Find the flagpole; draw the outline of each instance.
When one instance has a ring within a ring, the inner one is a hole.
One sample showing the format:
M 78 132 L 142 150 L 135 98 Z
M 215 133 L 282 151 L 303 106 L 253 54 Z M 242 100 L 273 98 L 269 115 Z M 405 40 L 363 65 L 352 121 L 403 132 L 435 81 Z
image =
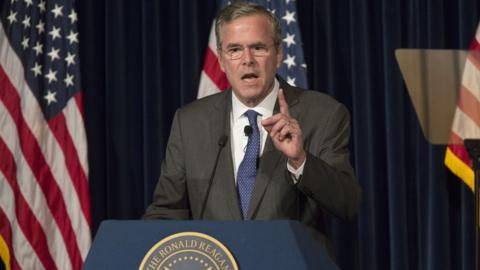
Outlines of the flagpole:
M 475 240 L 475 255 L 474 253 L 475 261 L 475 270 L 479 270 L 480 268 L 479 256 L 480 250 L 480 231 L 479 233 L 480 227 L 480 167 L 480 139 L 464 139 L 464 145 L 466 148 L 473 163 L 474 179 L 475 207 Z

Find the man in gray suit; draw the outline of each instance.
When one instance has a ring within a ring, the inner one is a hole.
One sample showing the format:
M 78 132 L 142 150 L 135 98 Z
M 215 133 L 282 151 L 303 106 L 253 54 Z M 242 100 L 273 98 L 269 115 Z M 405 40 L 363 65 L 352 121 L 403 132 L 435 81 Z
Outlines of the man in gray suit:
M 343 218 L 352 217 L 357 211 L 360 198 L 360 189 L 349 161 L 349 114 L 345 107 L 327 95 L 290 86 L 275 74 L 282 60 L 280 25 L 277 18 L 264 8 L 254 4 L 237 2 L 221 10 L 216 19 L 217 50 L 221 67 L 226 74 L 231 86 L 230 90 L 198 100 L 178 110 L 174 118 L 164 161 L 152 204 L 146 209 L 145 218 L 178 219 L 245 220 L 295 219 L 303 223 L 330 249 L 326 236 L 325 217 L 327 213 Z

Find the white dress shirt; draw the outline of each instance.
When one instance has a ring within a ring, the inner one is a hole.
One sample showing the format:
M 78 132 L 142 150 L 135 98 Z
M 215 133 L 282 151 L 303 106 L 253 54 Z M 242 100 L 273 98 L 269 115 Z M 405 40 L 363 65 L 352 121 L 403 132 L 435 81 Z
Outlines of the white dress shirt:
M 231 132 L 230 136 L 231 140 L 231 148 L 234 167 L 235 185 L 237 182 L 237 174 L 240 164 L 243 159 L 248 141 L 248 136 L 245 135 L 244 128 L 250 124 L 245 113 L 248 110 L 254 110 L 258 113 L 257 122 L 260 134 L 260 156 L 262 156 L 264 149 L 266 140 L 269 134 L 261 124 L 262 120 L 272 116 L 276 100 L 277 100 L 279 88 L 279 82 L 275 78 L 273 89 L 264 99 L 264 100 L 255 107 L 252 108 L 245 105 L 239 100 L 233 92 L 232 97 L 232 110 L 230 116 L 230 122 Z M 293 168 L 287 161 L 287 168 L 292 175 L 292 178 L 295 184 L 303 172 L 305 162 L 297 169 Z

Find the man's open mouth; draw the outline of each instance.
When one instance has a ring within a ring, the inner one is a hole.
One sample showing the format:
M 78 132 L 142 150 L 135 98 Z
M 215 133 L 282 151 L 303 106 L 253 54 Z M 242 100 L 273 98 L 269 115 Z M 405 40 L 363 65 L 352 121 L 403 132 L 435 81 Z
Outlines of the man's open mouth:
M 241 78 L 241 79 L 246 81 L 250 81 L 254 80 L 258 78 L 258 75 L 254 73 L 246 73 L 248 74 L 244 74 Z

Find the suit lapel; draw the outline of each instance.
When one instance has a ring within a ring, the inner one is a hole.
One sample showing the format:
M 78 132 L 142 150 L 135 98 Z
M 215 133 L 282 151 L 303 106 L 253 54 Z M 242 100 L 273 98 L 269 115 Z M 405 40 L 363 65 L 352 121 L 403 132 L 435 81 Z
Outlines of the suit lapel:
M 278 166 L 283 166 L 282 170 L 286 168 L 286 164 L 276 164 L 280 161 L 283 154 L 275 148 L 270 137 L 268 135 L 262 157 L 260 159 L 256 180 L 248 213 L 248 219 L 253 219 L 261 202 L 265 192 Z M 297 118 L 295 114 L 295 106 L 298 102 L 297 92 L 291 89 L 289 85 L 280 78 L 278 78 L 280 83 L 280 88 L 284 90 L 286 101 L 289 106 L 289 110 L 292 117 Z M 278 100 L 275 104 L 273 115 L 279 113 Z
M 234 178 L 232 154 L 231 149 L 230 115 L 231 109 L 231 91 L 228 91 L 224 96 L 213 108 L 213 113 L 211 114 L 210 129 L 212 131 L 211 142 L 213 146 L 212 149 L 218 149 L 218 140 L 222 135 L 227 135 L 229 138 L 220 155 L 215 176 L 214 185 L 218 185 L 219 189 L 225 192 L 224 196 L 227 202 L 216 202 L 220 205 L 226 203 L 230 211 L 232 220 L 241 220 L 242 218 L 237 191 L 236 190 Z M 214 164 L 212 166 L 213 169 Z

